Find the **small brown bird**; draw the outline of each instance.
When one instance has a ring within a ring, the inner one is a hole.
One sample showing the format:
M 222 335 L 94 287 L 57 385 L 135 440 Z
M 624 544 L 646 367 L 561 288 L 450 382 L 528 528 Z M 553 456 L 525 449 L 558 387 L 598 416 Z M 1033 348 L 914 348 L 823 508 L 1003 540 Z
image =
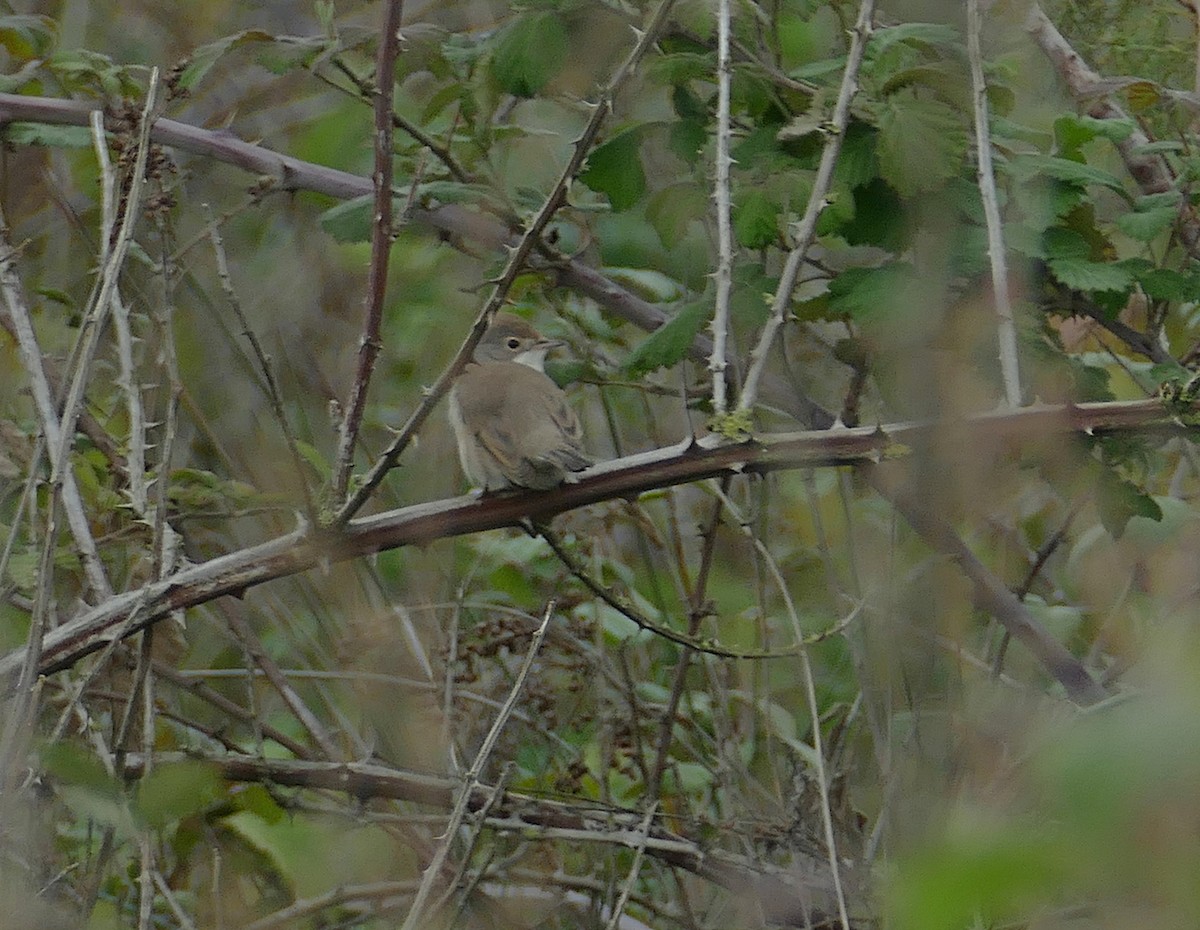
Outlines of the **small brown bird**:
M 543 490 L 559 486 L 570 473 L 580 471 L 593 463 L 583 449 L 580 424 L 564 393 L 543 371 L 546 353 L 564 343 L 543 338 L 530 323 L 510 313 L 498 313 L 476 347 L 472 361 L 461 373 L 450 394 L 449 413 L 463 469 L 470 481 L 485 492 L 515 487 Z

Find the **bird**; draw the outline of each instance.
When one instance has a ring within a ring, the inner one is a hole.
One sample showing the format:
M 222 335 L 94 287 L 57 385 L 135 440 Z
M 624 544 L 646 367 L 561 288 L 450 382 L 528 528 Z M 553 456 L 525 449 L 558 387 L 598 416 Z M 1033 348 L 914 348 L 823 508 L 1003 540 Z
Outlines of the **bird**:
M 458 377 L 449 395 L 449 417 L 456 439 L 462 468 L 468 479 L 483 493 L 519 488 L 541 490 L 553 489 L 593 463 L 583 448 L 581 426 L 564 393 L 543 371 L 546 353 L 565 344 L 543 337 L 532 324 L 512 313 L 498 312 L 475 348 L 472 360 Z

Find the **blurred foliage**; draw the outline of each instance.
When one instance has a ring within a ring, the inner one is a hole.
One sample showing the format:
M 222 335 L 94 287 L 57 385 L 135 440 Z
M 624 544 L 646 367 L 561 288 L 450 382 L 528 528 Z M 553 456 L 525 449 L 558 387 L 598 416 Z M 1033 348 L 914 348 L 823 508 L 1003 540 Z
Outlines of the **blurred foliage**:
M 271 763 L 370 763 L 377 772 L 462 775 L 477 754 L 551 599 L 551 631 L 480 779 L 584 817 L 589 829 L 468 817 L 436 884 L 425 927 L 759 927 L 778 903 L 712 882 L 655 849 L 634 853 L 643 816 L 718 862 L 806 883 L 817 909 L 836 916 L 829 858 L 836 855 L 853 927 L 1171 928 L 1196 925 L 1200 751 L 1196 730 L 1197 458 L 1188 442 L 1122 434 L 963 441 L 951 426 L 899 457 L 924 507 L 952 523 L 976 555 L 1116 696 L 1086 711 L 1069 705 L 1054 678 L 973 603 L 968 581 L 857 474 L 831 469 L 740 477 L 604 502 L 554 521 L 575 572 L 543 540 L 510 529 L 339 563 L 206 604 L 41 682 L 29 731 L 2 737 L 0 926 L 399 926 L 445 828 L 446 807 L 226 773 L 221 764 L 244 754 Z M 210 156 L 155 148 L 120 290 L 130 311 L 124 348 L 110 324 L 92 369 L 71 468 L 110 583 L 119 592 L 292 531 L 306 496 L 328 485 L 359 346 L 374 205 L 282 188 Z M 1194 118 L 1156 87 L 1192 87 L 1195 17 L 1183 4 L 1067 2 L 1045 6 L 1079 51 L 1106 75 L 1144 78 L 1121 92 L 1132 118 L 1103 121 L 1078 112 L 1005 3 L 989 15 L 985 45 L 993 151 L 1028 399 L 1052 403 L 1140 399 L 1186 379 L 1198 356 Z M 769 373 L 788 389 L 747 416 L 711 422 L 728 435 L 799 428 L 786 404 L 801 396 L 859 423 L 979 414 L 1002 398 L 960 3 L 888 3 L 870 40 L 828 200 Z M 507 255 L 488 224 L 516 232 L 541 208 L 602 91 L 650 18 L 652 4 L 487 0 L 407 9 L 395 79 L 396 229 L 379 362 L 355 468 L 365 472 L 454 354 Z M 687 353 L 711 322 L 717 249 L 712 197 L 717 102 L 714 4 L 680 0 L 658 44 L 621 91 L 546 241 L 662 311 L 669 322 L 647 335 L 598 300 L 562 285 L 551 261 L 519 275 L 509 302 L 570 351 L 551 373 L 570 391 L 598 459 L 665 446 L 704 430 L 711 372 Z M 104 103 L 113 124 L 107 142 L 123 201 L 151 66 L 164 75 L 163 117 L 369 178 L 379 3 L 96 4 L 73 0 L 0 15 L 0 92 Z M 740 377 L 767 312 L 828 135 L 856 6 L 842 0 L 733 4 L 731 345 Z M 16 121 L 5 124 L 0 203 L 45 365 L 55 379 L 71 369 L 107 248 L 99 166 L 88 129 Z M 55 500 L 25 366 L 7 325 L 0 335 L 0 646 L 20 647 L 39 609 L 61 624 L 97 599 Z M 371 502 L 377 511 L 462 492 L 450 429 L 435 417 Z M 1171 189 L 1144 193 L 1127 174 L 1118 147 L 1144 128 L 1171 171 Z M 298 449 L 294 463 L 233 300 L 265 348 Z M 783 652 L 773 659 L 731 659 L 654 636 L 648 623 L 724 649 Z M 436 236 L 421 216 L 459 210 L 457 231 Z M 144 455 L 141 496 L 128 470 Z M 213 228 L 231 273 L 219 274 Z M 140 435 L 128 395 L 145 407 Z

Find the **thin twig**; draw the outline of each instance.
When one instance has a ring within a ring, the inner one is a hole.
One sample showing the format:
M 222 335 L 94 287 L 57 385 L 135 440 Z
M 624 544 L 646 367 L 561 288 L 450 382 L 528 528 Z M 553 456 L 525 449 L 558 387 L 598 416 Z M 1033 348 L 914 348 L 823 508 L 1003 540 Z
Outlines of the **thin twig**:
M 716 285 L 714 313 L 712 325 L 713 345 L 709 366 L 712 376 L 713 413 L 715 417 L 722 417 L 727 411 L 726 358 L 729 321 L 729 304 L 732 287 L 733 245 L 730 196 L 730 91 L 731 75 L 730 52 L 730 0 L 718 0 L 718 92 L 714 198 L 716 205 L 718 240 L 718 263 L 715 277 Z
M 1009 296 L 1007 263 L 992 158 L 987 87 L 983 66 L 980 36 L 982 27 L 979 0 L 967 0 L 968 38 L 968 54 L 973 89 L 978 185 L 985 213 L 993 293 L 998 321 L 999 356 L 1007 403 L 1014 408 L 1022 404 L 1017 337 L 1012 304 Z
M 410 930 L 421 925 L 425 903 L 447 857 L 474 793 L 480 786 L 480 776 L 520 696 L 546 634 L 556 604 L 553 600 L 548 603 L 539 627 L 533 633 L 529 649 L 517 673 L 508 697 L 498 714 L 464 778 L 446 827 L 445 833 L 423 875 L 422 880 L 401 930 Z
M 638 627 L 694 652 L 730 659 L 787 659 L 793 657 L 799 644 L 775 650 L 743 650 L 728 648 L 712 642 L 698 639 L 692 634 L 685 634 L 651 620 L 635 608 L 618 598 L 595 579 L 566 549 L 556 535 L 543 525 L 539 525 L 530 535 L 540 535 L 571 574 L 606 604 L 633 622 Z M 833 634 L 826 630 L 809 639 L 814 642 Z M 836 630 L 848 620 L 843 619 L 830 629 Z
M 129 431 L 126 473 L 131 504 L 138 516 L 146 516 L 148 495 L 146 479 L 146 426 L 140 386 L 133 358 L 133 341 L 129 309 L 120 295 L 119 288 L 113 287 L 112 310 L 119 363 L 118 386 L 125 395 L 129 418 Z M 103 113 L 94 110 L 91 121 L 93 148 L 97 158 L 102 199 L 100 239 L 100 266 L 107 264 L 115 234 L 117 177 L 111 163 L 103 123 Z
M 652 801 L 658 799 L 675 725 L 675 719 L 685 686 L 687 673 L 694 650 L 685 646 L 678 658 L 670 693 L 660 726 L 653 772 L 647 788 L 647 797 Z M 695 640 L 702 620 L 706 613 L 707 585 L 714 554 L 718 523 L 722 506 L 718 499 L 713 505 L 712 514 L 702 531 L 703 545 L 699 569 L 689 600 L 688 638 Z M 720 488 L 726 492 L 731 478 L 721 478 Z
M 630 865 L 621 893 L 613 907 L 609 920 L 606 926 L 606 930 L 617 930 L 623 911 L 627 904 L 638 875 L 645 852 L 650 829 L 659 806 L 657 801 L 648 805 L 639 831 L 641 840 L 635 845 L 633 859 Z
M 8 708 L 0 739 L 0 796 L 7 800 L 11 799 L 10 786 L 14 783 L 18 759 L 27 749 L 40 688 L 37 668 L 41 658 L 42 643 L 51 606 L 53 571 L 53 557 L 57 540 L 55 503 L 51 501 L 47 507 L 45 534 L 39 560 L 36 592 L 27 640 L 25 660 L 22 664 L 13 702 Z
M 0 290 L 26 373 L 52 470 L 61 474 L 61 497 L 68 525 L 78 550 L 89 586 L 101 599 L 111 595 L 112 590 L 103 567 L 73 471 L 70 467 L 59 468 L 56 459 L 61 449 L 61 426 L 56 405 L 43 364 L 43 356 L 32 323 L 32 319 L 15 266 L 15 252 L 9 239 L 9 230 L 4 216 L 0 212 Z
M 511 253 L 504 269 L 495 282 L 489 297 L 455 356 L 430 389 L 359 487 L 333 519 L 333 526 L 342 527 L 363 506 L 385 475 L 394 465 L 469 359 L 491 320 L 503 305 L 512 286 L 554 215 L 565 202 L 570 185 L 583 166 L 606 116 L 610 113 L 617 93 L 656 40 L 675 0 L 662 0 L 649 24 L 624 62 L 617 68 L 593 110 L 591 118 L 573 145 L 572 153 L 550 193 Z
M 219 281 L 226 298 L 242 329 L 242 334 L 247 338 L 263 376 L 267 396 L 276 420 L 284 436 L 292 466 L 304 498 L 306 511 L 310 523 L 317 525 L 317 509 L 296 439 L 284 408 L 282 394 L 270 359 L 245 315 L 232 282 L 222 238 L 210 208 L 208 209 L 209 235 L 214 251 Z
M 856 24 L 852 31 L 850 46 L 838 96 L 830 122 L 826 129 L 826 141 L 804 214 L 794 230 L 794 244 L 786 262 L 772 303 L 771 314 L 750 357 L 750 365 L 737 406 L 739 412 L 749 412 L 754 406 L 770 349 L 776 335 L 787 319 L 792 295 L 802 264 L 815 236 L 817 223 L 826 205 L 826 198 L 832 184 L 834 171 L 850 116 L 850 105 L 858 87 L 858 73 L 872 29 L 874 0 L 862 0 Z
M 69 454 L 74 443 L 76 423 L 82 409 L 84 396 L 104 325 L 112 306 L 113 297 L 140 211 L 140 201 L 150 144 L 151 131 L 160 83 L 158 69 L 154 68 L 151 73 L 137 141 L 137 146 L 120 226 L 103 267 L 93 306 L 85 312 L 73 356 L 74 366 L 63 407 L 61 428 L 56 453 L 52 457 L 52 481 L 57 482 L 61 471 L 69 467 Z
M 806 698 L 810 715 L 815 772 L 821 803 L 822 824 L 839 917 L 843 930 L 851 930 L 844 894 L 829 797 L 829 777 L 826 768 L 821 730 L 821 716 L 815 692 L 814 678 L 808 648 L 802 645 L 798 652 Z M 804 632 L 787 583 L 773 555 L 759 537 L 753 534 L 736 504 L 725 494 L 718 490 L 716 494 L 726 507 L 763 559 L 784 603 L 787 614 L 791 621 L 796 642 L 804 642 Z
M 392 186 L 394 154 L 393 129 L 395 74 L 403 0 L 387 0 L 380 35 L 374 93 L 374 208 L 368 288 L 364 303 L 364 325 L 358 353 L 358 364 L 349 400 L 340 424 L 338 452 L 334 469 L 333 488 L 334 500 L 340 502 L 345 498 L 372 374 L 381 348 L 381 327 L 390 253 L 393 236 L 393 197 Z
M 232 633 L 255 664 L 269 680 L 298 721 L 306 730 L 326 758 L 332 760 L 340 759 L 342 755 L 322 724 L 291 685 L 243 614 L 240 605 L 227 598 L 216 602 Z

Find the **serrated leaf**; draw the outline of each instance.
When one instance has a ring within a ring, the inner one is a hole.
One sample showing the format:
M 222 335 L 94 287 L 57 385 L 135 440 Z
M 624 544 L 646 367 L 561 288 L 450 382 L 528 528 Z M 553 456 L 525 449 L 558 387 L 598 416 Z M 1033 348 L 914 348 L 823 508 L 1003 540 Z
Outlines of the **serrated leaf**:
M 568 49 L 568 33 L 560 15 L 549 10 L 521 15 L 498 34 L 491 61 L 491 73 L 502 89 L 519 97 L 534 97 L 559 71 L 565 62 Z
M 873 319 L 892 312 L 904 312 L 910 303 L 905 297 L 912 294 L 918 279 L 914 267 L 906 262 L 895 262 L 875 268 L 853 268 L 841 273 L 829 283 L 830 306 L 838 312 L 859 320 Z
M 1122 182 L 1109 172 L 1073 160 L 1037 153 L 1017 155 L 1012 161 L 1014 168 L 1030 176 L 1042 174 L 1058 180 L 1084 187 L 1095 184 L 1101 185 L 1125 196 L 1126 192 Z
M 1139 196 L 1135 201 L 1135 208 L 1141 211 L 1147 211 L 1169 206 L 1177 207 L 1182 198 L 1182 192 L 1175 190 L 1158 193 Z
M 1055 260 L 1070 259 L 1088 259 L 1091 254 L 1091 248 L 1088 242 L 1077 230 L 1060 227 L 1052 227 L 1045 230 L 1042 238 L 1044 247 L 1044 257 Z
M 586 168 L 579 176 L 580 180 L 593 190 L 607 195 L 614 211 L 621 212 L 635 205 L 645 192 L 646 180 L 639 154 L 641 137 L 646 127 L 642 125 L 620 132 L 596 148 L 588 155 Z
M 1164 232 L 1172 227 L 1179 213 L 1176 207 L 1161 207 L 1156 209 L 1127 213 L 1117 218 L 1116 225 L 1124 233 L 1131 238 L 1141 242 L 1150 242 Z
M 878 160 L 881 174 L 902 196 L 910 197 L 937 189 L 949 178 L 962 170 L 967 146 L 967 136 L 963 122 L 956 112 L 940 101 L 920 99 L 907 90 L 887 98 L 879 122 Z
M 1194 301 L 1200 298 L 1200 283 L 1194 277 L 1182 274 L 1171 269 L 1154 268 L 1143 271 L 1134 272 L 1139 284 L 1147 296 L 1153 299 L 1172 301 Z
M 733 206 L 733 227 L 738 240 L 744 247 L 751 249 L 762 249 L 777 242 L 779 237 L 778 220 L 779 207 L 760 189 L 752 189 L 738 195 Z
M 250 29 L 218 40 L 197 48 L 188 59 L 188 63 L 180 73 L 178 81 L 179 87 L 185 90 L 193 89 L 222 57 L 231 50 L 250 43 L 275 42 L 275 36 L 262 30 Z
M 1178 153 L 1186 151 L 1186 146 L 1182 143 L 1176 140 L 1158 140 L 1133 147 L 1133 153 L 1137 155 L 1146 155 L 1166 153 Z
M 1113 538 L 1121 538 L 1130 520 L 1135 517 L 1144 517 L 1157 522 L 1163 519 L 1163 511 L 1153 497 L 1143 492 L 1133 484 L 1106 468 L 1102 470 L 1097 486 L 1096 503 L 1101 523 Z
M 1104 138 L 1114 143 L 1124 141 L 1137 129 L 1136 123 L 1130 119 L 1099 119 L 1084 115 L 1070 114 L 1057 119 L 1054 124 L 1054 131 L 1060 150 L 1075 151 L 1083 144 L 1098 138 Z
M 665 247 L 671 249 L 684 237 L 694 222 L 702 220 L 708 212 L 708 195 L 695 183 L 680 183 L 662 189 L 651 197 L 646 208 L 646 218 L 654 227 Z
M 1035 129 L 1013 121 L 1003 116 L 993 115 L 990 120 L 991 133 L 994 137 L 1021 141 L 1044 147 L 1051 143 L 1051 135 L 1043 130 Z
M 649 76 L 658 83 L 670 85 L 678 85 L 699 79 L 709 79 L 715 68 L 715 55 L 711 53 L 673 52 L 653 59 L 648 70 Z
M 710 314 L 710 305 L 702 300 L 683 307 L 671 320 L 661 326 L 635 347 L 626 359 L 623 366 L 630 377 L 638 377 L 660 368 L 673 366 L 684 358 L 693 341 Z
M 877 57 L 894 45 L 901 42 L 921 46 L 943 47 L 960 45 L 961 41 L 958 32 L 949 25 L 923 22 L 910 22 L 886 28 L 876 29 L 872 34 L 867 49 L 867 55 Z
M 1055 278 L 1068 287 L 1083 291 L 1120 292 L 1129 288 L 1132 284 L 1132 275 L 1129 270 L 1118 264 L 1093 262 L 1086 259 L 1077 258 L 1053 259 L 1048 260 L 1048 264 Z

